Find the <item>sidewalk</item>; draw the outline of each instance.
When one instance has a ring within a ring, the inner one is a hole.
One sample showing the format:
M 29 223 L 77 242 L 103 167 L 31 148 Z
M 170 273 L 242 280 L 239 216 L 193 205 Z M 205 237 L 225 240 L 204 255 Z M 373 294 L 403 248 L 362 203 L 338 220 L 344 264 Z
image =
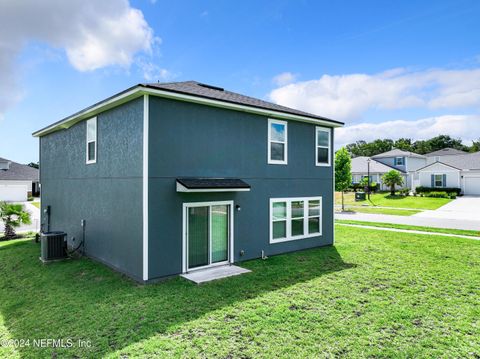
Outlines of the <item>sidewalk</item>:
M 468 239 L 476 240 L 480 240 L 480 237 L 462 235 L 458 234 L 440 233 L 430 232 L 415 230 L 400 229 L 392 228 L 385 228 L 365 225 L 361 225 L 341 223 L 336 223 L 336 225 L 352 227 L 361 228 L 366 228 L 374 230 L 379 230 L 396 232 L 407 233 L 438 236 L 453 237 L 458 237 Z
M 400 224 L 430 227 L 453 229 L 476 230 L 480 230 L 480 221 L 465 220 L 457 219 L 445 219 L 410 216 L 401 216 L 377 214 L 357 213 L 335 213 L 335 219 L 374 222 Z

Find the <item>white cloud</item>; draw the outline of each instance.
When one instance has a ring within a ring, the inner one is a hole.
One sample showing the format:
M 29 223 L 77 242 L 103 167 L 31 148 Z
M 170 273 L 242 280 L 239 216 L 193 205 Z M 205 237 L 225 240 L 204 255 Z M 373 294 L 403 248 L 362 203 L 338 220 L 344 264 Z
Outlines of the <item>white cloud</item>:
M 163 81 L 167 81 L 175 77 L 170 71 L 155 64 L 153 62 L 142 59 L 138 59 L 137 63 L 143 74 L 144 79 L 150 82 Z
M 67 1 L 45 0 L 26 0 L 1 2 L 0 7 L 0 21 L 2 28 L 0 35 L 0 101 L 0 113 L 17 100 L 18 96 L 10 96 L 11 90 L 16 88 L 19 94 L 15 77 L 15 60 L 22 49 L 29 41 L 38 41 L 65 51 L 68 60 L 77 71 L 91 71 L 103 67 L 115 65 L 127 68 L 133 63 L 135 54 L 141 52 L 150 54 L 157 39 L 140 10 L 132 8 L 127 0 L 71 0 Z
M 296 75 L 295 75 L 290 72 L 284 72 L 275 76 L 272 80 L 275 85 L 279 86 L 283 86 L 291 83 L 295 81 L 296 79 Z
M 480 138 L 480 115 L 442 115 L 444 116 L 433 117 L 410 121 L 402 120 L 387 121 L 380 123 L 362 123 L 337 129 L 335 132 L 335 139 L 336 147 L 340 147 L 359 140 L 371 141 L 380 138 L 398 139 L 399 138 L 410 138 L 414 140 L 428 139 L 441 134 L 447 134 L 454 138 L 460 138 L 467 143 Z
M 380 109 L 389 110 L 409 108 L 426 108 L 430 109 L 453 108 L 463 108 L 480 105 L 480 68 L 459 70 L 433 69 L 414 72 L 399 68 L 372 75 L 365 74 L 329 75 L 323 75 L 320 79 L 294 83 L 279 87 L 271 92 L 269 97 L 276 103 L 340 120 L 359 120 L 363 113 L 371 109 Z

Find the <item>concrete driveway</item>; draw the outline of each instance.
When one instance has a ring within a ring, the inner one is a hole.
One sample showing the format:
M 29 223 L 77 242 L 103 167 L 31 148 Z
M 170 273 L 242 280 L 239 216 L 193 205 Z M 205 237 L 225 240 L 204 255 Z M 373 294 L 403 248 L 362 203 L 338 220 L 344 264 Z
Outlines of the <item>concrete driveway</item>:
M 421 212 L 414 215 L 414 217 L 432 218 L 443 219 L 465 220 L 472 221 L 480 221 L 480 197 L 466 196 L 458 197 L 458 198 L 436 210 L 430 210 Z
M 31 223 L 30 225 L 26 225 L 20 226 L 21 227 L 15 229 L 17 233 L 18 232 L 26 232 L 31 231 L 38 232 L 40 228 L 40 210 L 29 202 L 21 202 L 25 207 L 27 211 L 29 211 L 31 215 Z M 0 221 L 0 236 L 4 235 L 3 234 L 4 227 L 3 222 Z

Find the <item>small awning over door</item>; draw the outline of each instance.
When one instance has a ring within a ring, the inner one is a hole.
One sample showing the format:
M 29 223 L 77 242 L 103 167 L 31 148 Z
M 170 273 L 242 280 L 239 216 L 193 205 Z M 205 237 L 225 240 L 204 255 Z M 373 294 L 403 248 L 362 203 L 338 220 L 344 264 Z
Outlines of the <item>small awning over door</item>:
M 176 178 L 176 188 L 177 192 L 231 192 L 250 191 L 250 185 L 242 180 L 241 179 L 225 178 Z

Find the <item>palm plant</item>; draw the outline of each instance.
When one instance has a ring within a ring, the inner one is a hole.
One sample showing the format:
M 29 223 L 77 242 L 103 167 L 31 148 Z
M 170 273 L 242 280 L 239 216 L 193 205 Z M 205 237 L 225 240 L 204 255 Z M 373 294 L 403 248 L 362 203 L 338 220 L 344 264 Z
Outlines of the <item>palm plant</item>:
M 11 239 L 16 237 L 15 227 L 16 228 L 23 224 L 31 224 L 30 213 L 23 208 L 25 207 L 21 204 L 17 204 L 2 202 L 0 202 L 0 219 L 4 224 L 4 231 L 5 239 Z
M 385 185 L 390 187 L 390 191 L 392 196 L 396 195 L 395 194 L 395 185 L 402 186 L 403 184 L 403 179 L 399 172 L 395 170 L 392 170 L 382 176 L 382 181 Z

